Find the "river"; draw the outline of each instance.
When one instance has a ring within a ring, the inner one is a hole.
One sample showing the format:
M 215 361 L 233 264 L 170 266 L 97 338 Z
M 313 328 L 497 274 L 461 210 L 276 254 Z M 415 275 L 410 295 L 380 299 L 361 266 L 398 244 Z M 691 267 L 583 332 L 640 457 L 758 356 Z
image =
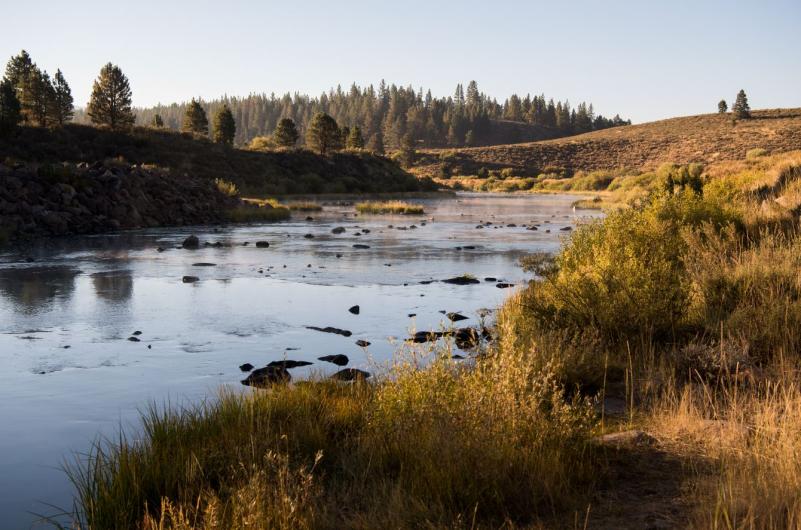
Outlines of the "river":
M 44 240 L 22 249 L 0 253 L 0 528 L 29 528 L 40 514 L 54 514 L 54 506 L 71 509 L 73 492 L 61 466 L 101 436 L 114 436 L 121 427 L 134 432 L 139 410 L 151 403 L 174 405 L 213 397 L 222 384 L 242 389 L 240 365 L 247 362 L 258 367 L 283 358 L 312 361 L 310 366 L 291 370 L 294 378 L 329 375 L 339 368 L 316 359 L 322 355 L 346 354 L 352 367 L 376 371 L 414 330 L 439 329 L 449 323 L 442 312 L 458 312 L 470 318 L 458 325 L 476 325 L 481 308 L 495 308 L 529 277 L 517 264 L 520 256 L 533 251 L 556 252 L 567 228 L 595 213 L 571 209 L 575 197 L 563 195 L 516 195 L 460 194 L 455 198 L 420 199 L 426 214 L 413 216 L 355 216 L 352 204 L 327 205 L 322 212 L 294 213 L 292 220 L 276 224 L 160 229 Z M 436 281 L 468 273 L 482 281 L 475 285 L 453 285 Z M 309 330 L 306 326 L 331 326 L 352 331 L 350 337 Z M 190 233 L 199 236 L 202 247 L 196 251 L 177 248 Z M 366 349 L 354 344 L 359 338 L 372 344 Z M 197 283 L 183 283 L 183 276 L 197 276 Z M 268 241 L 270 248 L 256 248 L 255 241 Z M 497 282 L 513 283 L 515 288 L 497 288 Z M 333 227 L 345 227 L 343 234 L 332 234 Z M 347 309 L 360 305 L 358 316 Z M 536 231 L 521 226 L 540 225 Z

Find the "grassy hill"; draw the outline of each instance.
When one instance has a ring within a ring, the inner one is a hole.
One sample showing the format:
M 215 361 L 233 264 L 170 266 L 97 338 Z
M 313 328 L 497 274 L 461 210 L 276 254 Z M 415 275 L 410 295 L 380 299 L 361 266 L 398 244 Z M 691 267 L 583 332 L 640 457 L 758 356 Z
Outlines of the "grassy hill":
M 189 177 L 212 180 L 218 178 L 234 182 L 242 193 L 259 195 L 313 193 L 362 193 L 418 191 L 432 187 L 428 182 L 418 180 L 389 159 L 364 152 L 342 152 L 323 157 L 305 150 L 277 152 L 255 152 L 229 148 L 187 134 L 138 127 L 128 132 L 116 132 L 83 125 L 72 124 L 59 129 L 22 127 L 13 138 L 0 138 L 0 161 L 31 163 L 96 162 L 113 159 L 130 164 L 145 164 L 168 168 L 175 178 Z
M 447 172 L 452 175 L 477 175 L 483 167 L 487 170 L 501 170 L 509 167 L 516 176 L 533 176 L 554 170 L 585 171 L 631 168 L 651 169 L 667 162 L 674 163 L 709 162 L 742 159 L 750 149 L 761 148 L 771 152 L 782 152 L 801 148 L 801 108 L 753 111 L 753 119 L 733 121 L 731 114 L 711 114 L 676 118 L 636 125 L 615 128 L 553 140 L 486 147 L 423 151 L 412 171 L 418 175 L 438 177 Z

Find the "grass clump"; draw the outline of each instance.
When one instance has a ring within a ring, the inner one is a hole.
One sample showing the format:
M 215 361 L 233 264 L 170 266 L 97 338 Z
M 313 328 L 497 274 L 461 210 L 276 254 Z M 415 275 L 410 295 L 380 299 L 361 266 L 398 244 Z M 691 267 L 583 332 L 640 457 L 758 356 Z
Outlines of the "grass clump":
M 89 457 L 71 469 L 83 513 L 78 528 L 343 528 L 494 527 L 532 524 L 574 507 L 589 485 L 594 470 L 585 447 L 592 424 L 592 410 L 584 400 L 566 400 L 561 388 L 549 371 L 524 360 L 497 355 L 481 361 L 474 370 L 461 369 L 445 354 L 421 368 L 417 357 L 398 361 L 389 376 L 374 384 L 343 385 L 320 381 L 240 394 L 225 392 L 218 399 L 185 409 L 151 409 L 145 414 L 141 442 L 125 438 L 97 445 Z
M 366 201 L 355 204 L 356 211 L 363 214 L 424 214 L 424 209 L 422 205 L 401 201 Z
M 302 211 L 307 212 L 318 211 L 322 211 L 323 207 L 318 203 L 310 201 L 296 201 L 294 202 L 290 202 L 285 204 L 285 208 L 286 207 L 293 211 Z
M 235 183 L 220 178 L 216 178 L 214 181 L 215 185 L 220 192 L 230 197 L 235 197 L 239 195 L 239 191 Z
M 260 205 L 245 203 L 229 210 L 225 214 L 229 221 L 237 223 L 246 223 L 271 222 L 285 220 L 291 217 L 290 209 L 278 206 L 274 207 L 267 204 Z

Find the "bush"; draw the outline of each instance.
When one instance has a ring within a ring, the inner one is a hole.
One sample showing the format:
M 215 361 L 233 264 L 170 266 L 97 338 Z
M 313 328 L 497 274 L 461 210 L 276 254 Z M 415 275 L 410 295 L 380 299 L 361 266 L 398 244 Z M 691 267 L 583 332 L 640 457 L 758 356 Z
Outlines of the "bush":
M 746 151 L 746 160 L 752 160 L 757 159 L 768 155 L 768 151 L 763 148 L 754 148 Z
M 239 195 L 239 191 L 236 185 L 232 182 L 220 178 L 216 178 L 214 182 L 218 190 L 222 193 L 230 197 L 234 197 Z

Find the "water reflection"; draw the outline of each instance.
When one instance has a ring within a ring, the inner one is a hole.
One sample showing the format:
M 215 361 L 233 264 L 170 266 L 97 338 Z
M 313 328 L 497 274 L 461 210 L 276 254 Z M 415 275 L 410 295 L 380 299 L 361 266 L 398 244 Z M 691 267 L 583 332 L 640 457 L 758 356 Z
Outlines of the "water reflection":
M 97 297 L 108 302 L 117 303 L 127 302 L 133 296 L 133 287 L 134 283 L 131 271 L 126 270 L 115 271 L 99 272 L 91 275 L 93 286 Z
M 35 267 L 0 269 L 0 294 L 14 305 L 16 311 L 26 314 L 31 314 L 51 309 L 54 304 L 68 301 L 74 292 L 75 288 L 75 279 L 82 271 L 68 266 L 47 266 L 45 267 Z

